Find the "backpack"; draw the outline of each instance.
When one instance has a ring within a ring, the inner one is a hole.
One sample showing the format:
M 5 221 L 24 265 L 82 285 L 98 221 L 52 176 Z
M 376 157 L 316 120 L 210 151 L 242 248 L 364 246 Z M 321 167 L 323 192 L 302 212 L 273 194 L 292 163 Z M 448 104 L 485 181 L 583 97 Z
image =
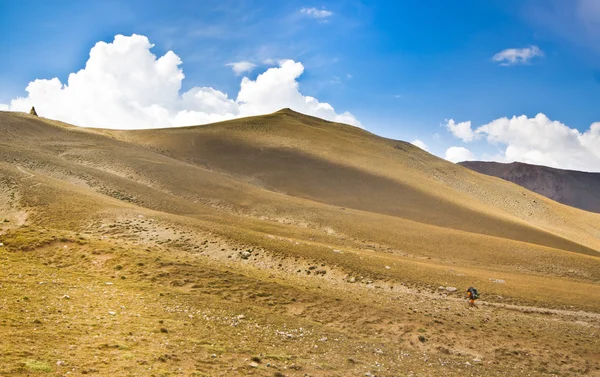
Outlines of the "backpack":
M 479 298 L 479 294 L 476 288 L 471 287 L 468 290 L 470 293 L 471 291 L 472 299 L 477 299 Z

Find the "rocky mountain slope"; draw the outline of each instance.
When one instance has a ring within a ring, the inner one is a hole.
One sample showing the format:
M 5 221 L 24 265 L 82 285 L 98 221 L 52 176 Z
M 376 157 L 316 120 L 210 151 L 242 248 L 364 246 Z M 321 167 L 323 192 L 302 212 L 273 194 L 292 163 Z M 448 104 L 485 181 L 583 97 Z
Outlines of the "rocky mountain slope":
M 516 162 L 508 164 L 489 162 L 468 161 L 459 164 L 480 173 L 500 178 L 512 182 L 532 191 L 563 204 L 596 213 L 600 212 L 600 173 L 592 173 L 559 169 Z

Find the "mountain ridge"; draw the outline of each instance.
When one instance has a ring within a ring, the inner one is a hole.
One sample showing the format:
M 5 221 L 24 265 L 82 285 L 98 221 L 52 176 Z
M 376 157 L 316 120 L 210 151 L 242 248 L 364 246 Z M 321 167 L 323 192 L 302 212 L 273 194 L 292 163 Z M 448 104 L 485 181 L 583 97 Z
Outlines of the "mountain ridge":
M 483 174 L 494 176 L 512 182 L 560 203 L 591 212 L 600 213 L 600 173 L 595 173 L 555 168 L 518 162 L 506 164 L 493 162 L 461 162 L 460 165 Z

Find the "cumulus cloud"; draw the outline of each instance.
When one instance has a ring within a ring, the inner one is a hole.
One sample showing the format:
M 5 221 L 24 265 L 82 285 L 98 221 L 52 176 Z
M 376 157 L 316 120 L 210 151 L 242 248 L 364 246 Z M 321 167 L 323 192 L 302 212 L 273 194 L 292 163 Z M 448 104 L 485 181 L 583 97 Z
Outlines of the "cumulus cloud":
M 549 119 L 546 115 L 540 113 L 530 119 L 525 115 L 509 118 L 505 117 L 494 120 L 475 129 L 474 134 L 485 139 L 489 145 L 500 149 L 499 153 L 494 154 L 488 159 L 500 162 L 512 162 L 516 161 L 565 169 L 600 172 L 600 122 L 593 123 L 589 128 L 583 132 L 557 121 Z
M 455 163 L 465 161 L 471 161 L 476 159 L 474 155 L 471 151 L 466 148 L 454 146 L 447 149 L 445 153 L 445 159 Z
M 311 17 L 315 18 L 322 19 L 329 17 L 333 15 L 333 12 L 323 9 L 319 10 L 319 9 L 312 7 L 314 8 L 302 8 L 300 11 L 301 14 Z
M 428 151 L 428 147 L 427 146 L 424 142 L 419 139 L 417 139 L 413 141 L 410 143 L 420 148 L 425 151 Z
M 530 119 L 524 115 L 517 117 L 497 119 L 478 128 L 476 132 L 486 136 L 488 142 L 502 146 L 504 150 L 500 158 L 507 162 L 517 161 L 566 169 L 590 171 L 600 171 L 600 122 L 594 123 L 583 133 L 560 122 L 551 120 L 545 115 L 541 113 Z
M 463 122 L 457 123 L 452 119 L 451 119 L 446 122 L 445 127 L 456 137 L 466 142 L 470 142 L 474 140 L 478 135 L 472 130 L 470 121 Z
M 543 52 L 539 47 L 535 46 L 531 46 L 524 48 L 514 48 L 506 49 L 498 53 L 493 56 L 492 60 L 499 63 L 503 66 L 508 66 L 520 64 L 526 64 L 535 57 L 539 57 L 544 56 Z
M 243 73 L 252 71 L 256 66 L 257 65 L 253 63 L 248 61 L 238 61 L 240 62 L 235 62 L 226 64 L 226 66 L 230 66 L 236 75 L 240 75 Z
M 331 105 L 300 93 L 297 79 L 304 71 L 303 64 L 289 60 L 279 61 L 278 66 L 270 68 L 253 80 L 244 77 L 236 99 L 231 98 L 225 93 L 211 87 L 194 87 L 184 93 L 180 92 L 184 75 L 181 68 L 182 60 L 171 50 L 158 59 L 150 50 L 153 46 L 145 36 L 139 35 L 125 36 L 117 35 L 112 43 L 98 42 L 91 50 L 84 69 L 69 75 L 66 84 L 57 79 L 36 79 L 27 86 L 28 97 L 13 99 L 9 105 L 0 105 L 0 107 L 14 111 L 28 111 L 33 104 L 41 116 L 60 120 L 81 126 L 120 129 L 140 129 L 201 124 L 276 111 L 286 106 L 300 112 L 333 121 L 351 124 L 360 127 L 361 123 L 349 112 L 338 114 Z

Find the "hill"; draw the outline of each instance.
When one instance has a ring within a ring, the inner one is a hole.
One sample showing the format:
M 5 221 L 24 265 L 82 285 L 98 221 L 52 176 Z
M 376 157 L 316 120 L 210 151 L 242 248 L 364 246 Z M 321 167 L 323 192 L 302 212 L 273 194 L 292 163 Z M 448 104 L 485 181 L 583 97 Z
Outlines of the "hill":
M 532 191 L 563 204 L 596 213 L 600 212 L 600 173 L 592 173 L 559 169 L 516 162 L 508 164 L 488 162 L 469 161 L 471 162 L 461 162 L 460 165 L 483 174 L 494 176 L 512 182 Z
M 136 131 L 87 129 L 25 114 L 0 112 L 0 243 L 2 309 L 7 315 L 0 325 L 0 337 L 11 340 L 0 345 L 0 375 L 20 375 L 39 370 L 105 375 L 155 374 L 236 375 L 395 375 L 402 374 L 463 376 L 466 368 L 473 375 L 588 373 L 599 370 L 595 330 L 600 324 L 600 216 L 565 206 L 510 183 L 480 174 L 438 158 L 404 142 L 382 138 L 358 128 L 329 122 L 285 109 L 272 114 L 194 127 Z M 485 294 L 480 310 L 466 310 L 461 293 L 472 284 Z

